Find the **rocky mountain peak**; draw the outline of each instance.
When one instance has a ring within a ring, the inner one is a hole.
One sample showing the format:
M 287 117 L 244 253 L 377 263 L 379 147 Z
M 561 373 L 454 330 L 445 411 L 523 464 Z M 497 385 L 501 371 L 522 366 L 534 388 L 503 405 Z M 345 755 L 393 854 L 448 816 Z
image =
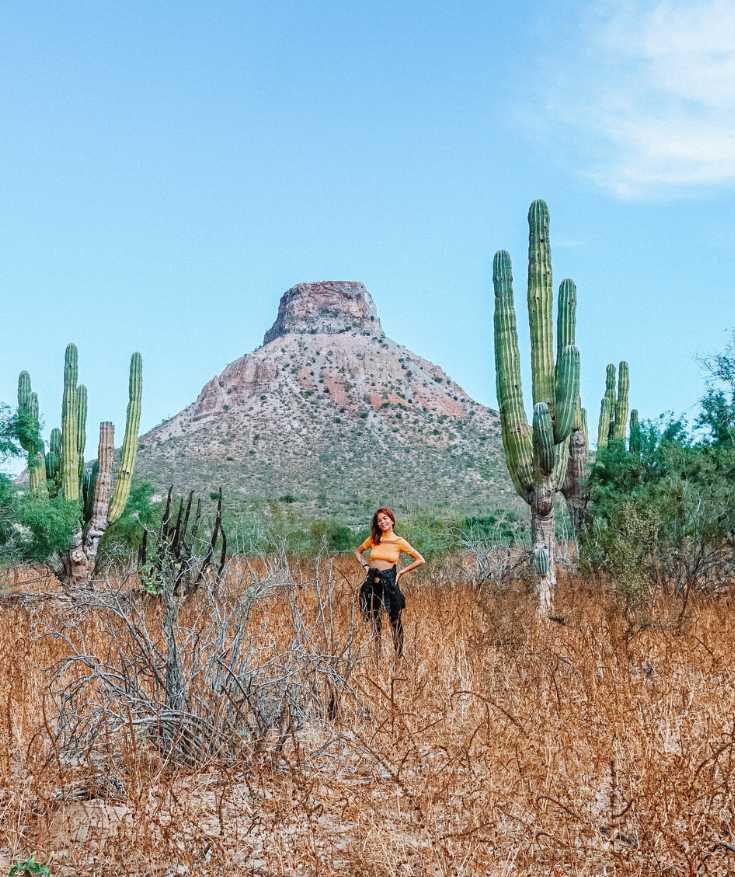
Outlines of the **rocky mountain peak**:
M 498 414 L 475 401 L 439 367 L 384 334 L 371 296 L 362 283 L 341 281 L 297 284 L 282 295 L 276 319 L 260 347 L 236 359 L 208 381 L 190 405 L 142 437 L 137 472 L 160 487 L 175 483 L 178 489 L 195 488 L 204 494 L 222 483 L 230 500 L 290 496 L 308 504 L 318 503 L 330 516 L 341 508 L 364 519 L 364 504 L 444 504 L 476 513 L 517 502 L 502 459 Z
M 377 336 L 382 336 L 383 332 L 372 297 L 362 283 L 351 281 L 321 281 L 296 284 L 281 296 L 276 320 L 264 337 L 264 345 L 278 338 L 291 334 L 337 334 L 355 330 Z

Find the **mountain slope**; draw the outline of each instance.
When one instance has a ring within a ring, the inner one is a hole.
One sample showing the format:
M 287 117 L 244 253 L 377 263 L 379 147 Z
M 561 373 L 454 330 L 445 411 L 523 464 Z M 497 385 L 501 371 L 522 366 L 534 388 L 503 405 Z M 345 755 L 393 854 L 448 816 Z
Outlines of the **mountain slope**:
M 171 483 L 208 492 L 221 484 L 230 498 L 290 496 L 328 506 L 374 501 L 399 505 L 444 503 L 470 512 L 516 502 L 502 459 L 498 413 L 476 403 L 438 367 L 385 336 L 370 293 L 359 282 L 300 283 L 282 295 L 276 321 L 266 334 L 262 346 L 235 361 L 205 385 L 192 404 L 142 437 L 138 472 L 161 486 Z

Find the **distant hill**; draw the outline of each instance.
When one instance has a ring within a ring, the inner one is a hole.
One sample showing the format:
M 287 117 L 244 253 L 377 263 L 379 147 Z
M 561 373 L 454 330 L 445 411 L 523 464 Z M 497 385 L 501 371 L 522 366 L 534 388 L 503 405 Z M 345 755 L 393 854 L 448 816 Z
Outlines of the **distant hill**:
M 372 297 L 362 283 L 326 281 L 299 284 L 283 293 L 274 325 L 266 332 L 262 346 L 235 361 L 205 385 L 192 404 L 142 437 L 137 473 L 161 486 L 171 483 L 208 492 L 222 484 L 229 499 L 284 497 L 335 509 L 375 502 L 406 506 L 444 503 L 471 513 L 517 503 L 502 457 L 498 413 L 473 401 L 442 369 L 385 336 Z

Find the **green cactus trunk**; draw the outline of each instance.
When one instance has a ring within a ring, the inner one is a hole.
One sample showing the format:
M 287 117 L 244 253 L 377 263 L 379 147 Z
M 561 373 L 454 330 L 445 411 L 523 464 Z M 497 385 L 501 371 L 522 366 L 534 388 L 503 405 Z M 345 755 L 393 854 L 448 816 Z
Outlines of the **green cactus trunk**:
M 139 428 L 141 412 L 142 384 L 142 359 L 140 353 L 135 352 L 131 357 L 129 377 L 129 399 L 127 410 L 125 433 L 121 453 L 121 460 L 117 475 L 117 480 L 109 511 L 110 524 L 117 520 L 123 512 L 129 497 L 137 454 L 139 437 Z
M 82 488 L 85 462 L 84 459 L 84 454 L 86 442 L 87 400 L 87 390 L 86 386 L 80 384 L 77 389 L 77 450 L 78 470 L 80 485 L 80 496 Z
M 633 409 L 630 414 L 629 452 L 636 455 L 640 455 L 642 450 L 642 433 L 637 409 Z
M 32 495 L 42 497 L 48 496 L 48 489 L 45 456 L 43 452 L 43 443 L 40 436 L 39 405 L 37 394 L 32 391 L 30 375 L 27 371 L 22 371 L 19 376 L 18 383 L 18 412 L 20 432 L 20 443 L 27 455 L 27 463 L 29 479 L 29 490 Z
M 63 494 L 67 501 L 79 502 L 80 496 L 80 484 L 78 458 L 78 353 L 75 344 L 69 344 L 66 349 L 64 371 L 64 386 L 62 406 L 62 439 L 61 482 Z
M 495 296 L 494 327 L 496 382 L 503 441 L 509 473 L 518 493 L 530 505 L 534 563 L 538 576 L 539 614 L 546 616 L 552 611 L 555 575 L 554 496 L 566 474 L 569 439 L 574 422 L 579 388 L 580 363 L 578 349 L 574 346 L 576 291 L 571 281 L 564 281 L 560 287 L 557 361 L 553 357 L 552 286 L 548 209 L 543 201 L 535 201 L 528 213 L 529 232 L 528 302 L 532 368 L 533 428 L 529 428 L 523 403 L 516 317 L 513 300 L 511 260 L 507 252 L 499 250 L 493 260 L 493 281 Z
M 615 420 L 612 433 L 614 439 L 625 442 L 628 419 L 629 399 L 629 368 L 627 362 L 621 361 L 619 365 L 618 378 L 618 388 L 617 399 L 615 405 Z
M 611 432 L 614 428 L 615 414 L 615 385 L 616 381 L 614 364 L 610 363 L 606 369 L 606 381 L 605 392 L 601 402 L 600 414 L 598 426 L 597 450 L 607 447 Z
M 49 450 L 46 456 L 46 462 L 47 476 L 52 485 L 52 488 L 56 491 L 61 487 L 61 460 L 62 438 L 60 429 L 53 428 L 50 435 Z

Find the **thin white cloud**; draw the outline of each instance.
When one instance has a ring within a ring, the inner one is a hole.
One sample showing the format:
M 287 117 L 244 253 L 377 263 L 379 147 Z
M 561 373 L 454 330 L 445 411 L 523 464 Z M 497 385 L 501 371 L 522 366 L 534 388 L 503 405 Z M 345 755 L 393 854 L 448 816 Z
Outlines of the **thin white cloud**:
M 622 198 L 633 198 L 735 183 L 735 0 L 637 0 L 633 2 L 601 3 L 585 17 L 576 40 L 567 41 L 563 52 L 550 59 L 546 105 L 547 121 L 562 123 L 566 133 L 558 132 L 569 154 L 583 175 Z

